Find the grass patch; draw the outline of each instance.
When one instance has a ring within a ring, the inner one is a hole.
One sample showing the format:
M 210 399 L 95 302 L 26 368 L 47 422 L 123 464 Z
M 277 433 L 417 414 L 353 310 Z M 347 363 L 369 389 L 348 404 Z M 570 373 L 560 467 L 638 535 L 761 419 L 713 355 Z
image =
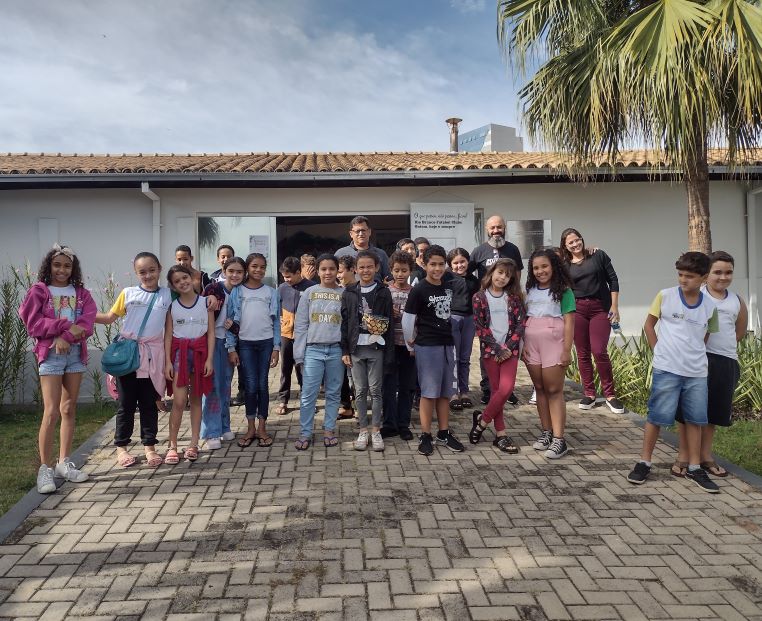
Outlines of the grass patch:
M 731 427 L 718 427 L 715 434 L 714 445 L 714 453 L 762 477 L 762 421 L 756 420 L 741 420 L 733 423 Z
M 4 513 L 32 488 L 36 485 L 36 477 L 39 466 L 38 435 L 41 411 L 15 411 L 9 408 L 0 414 L 0 516 Z M 77 448 L 115 414 L 114 405 L 108 403 L 101 405 L 91 404 L 79 405 L 77 412 L 73 449 Z M 54 443 L 54 456 L 58 455 L 58 435 Z

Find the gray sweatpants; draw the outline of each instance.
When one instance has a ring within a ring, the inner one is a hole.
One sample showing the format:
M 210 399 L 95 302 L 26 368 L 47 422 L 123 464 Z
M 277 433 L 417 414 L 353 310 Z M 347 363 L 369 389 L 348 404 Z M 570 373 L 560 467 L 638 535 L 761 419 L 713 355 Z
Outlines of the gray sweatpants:
M 382 426 L 382 391 L 384 350 L 373 345 L 361 345 L 356 347 L 356 352 L 351 355 L 352 365 L 351 372 L 355 390 L 355 404 L 358 414 L 360 429 L 368 427 L 367 404 L 367 397 L 370 393 L 372 409 L 372 427 L 378 427 Z

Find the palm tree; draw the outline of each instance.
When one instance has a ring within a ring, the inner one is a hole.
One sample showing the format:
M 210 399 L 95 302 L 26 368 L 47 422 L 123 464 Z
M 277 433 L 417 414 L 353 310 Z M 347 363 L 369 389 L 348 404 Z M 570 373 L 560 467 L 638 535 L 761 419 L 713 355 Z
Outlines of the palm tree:
M 716 146 L 725 147 L 728 166 L 734 166 L 751 157 L 759 144 L 762 125 L 762 8 L 759 0 L 498 0 L 498 37 L 510 63 L 525 77 L 532 66 L 540 67 L 519 91 L 527 131 L 531 139 L 553 150 L 568 153 L 570 170 L 582 175 L 596 161 L 614 162 L 619 150 L 636 144 L 650 149 L 653 160 L 680 170 L 687 192 L 689 249 L 711 252 L 707 149 Z

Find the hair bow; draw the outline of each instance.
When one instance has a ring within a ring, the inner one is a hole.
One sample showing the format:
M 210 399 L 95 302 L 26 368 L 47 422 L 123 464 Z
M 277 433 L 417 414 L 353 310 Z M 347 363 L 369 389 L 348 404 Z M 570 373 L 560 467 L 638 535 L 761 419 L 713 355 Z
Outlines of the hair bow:
M 52 250 L 55 252 L 54 256 L 63 255 L 70 259 L 73 263 L 75 255 L 74 251 L 69 247 L 60 245 L 56 242 L 53 246 Z

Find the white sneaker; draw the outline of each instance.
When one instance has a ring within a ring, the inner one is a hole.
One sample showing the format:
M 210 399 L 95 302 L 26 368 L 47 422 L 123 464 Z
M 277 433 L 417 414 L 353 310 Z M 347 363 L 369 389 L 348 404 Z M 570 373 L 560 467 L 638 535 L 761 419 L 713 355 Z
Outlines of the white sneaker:
M 380 432 L 373 432 L 371 438 L 373 451 L 379 452 L 384 451 L 385 448 L 383 439 Z
M 536 395 L 537 397 L 536 389 L 533 389 L 533 391 L 532 395 L 529 400 L 529 404 L 534 405 L 536 405 Z
M 62 462 L 58 462 L 55 467 L 54 476 L 72 482 L 79 483 L 87 481 L 89 477 L 88 474 L 77 469 L 72 461 L 68 457 Z
M 369 435 L 367 431 L 363 431 L 359 433 L 359 434 L 357 439 L 354 444 L 354 449 L 359 451 L 363 451 L 367 449 L 369 439 Z
M 224 441 L 231 441 L 235 439 L 236 438 L 236 434 L 232 431 L 228 431 L 223 434 L 221 438 Z
M 207 449 L 212 450 L 217 450 L 223 448 L 221 442 L 219 438 L 207 438 L 206 443 Z
M 56 486 L 54 480 L 54 473 L 53 469 L 48 467 L 43 463 L 38 470 L 37 481 L 37 491 L 42 494 L 49 494 L 56 491 Z

